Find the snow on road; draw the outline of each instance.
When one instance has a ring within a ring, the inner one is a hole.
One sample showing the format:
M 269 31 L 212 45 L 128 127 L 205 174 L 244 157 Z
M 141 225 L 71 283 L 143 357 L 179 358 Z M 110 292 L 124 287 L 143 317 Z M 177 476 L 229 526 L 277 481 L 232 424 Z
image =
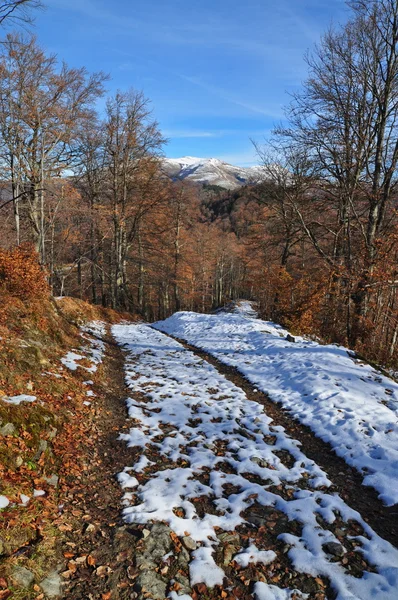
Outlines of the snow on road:
M 396 600 L 398 587 L 398 551 L 376 534 L 333 490 L 324 472 L 300 451 L 299 443 L 286 435 L 282 427 L 275 426 L 259 404 L 248 400 L 243 391 L 225 378 L 213 367 L 175 341 L 144 324 L 113 325 L 113 336 L 127 350 L 126 381 L 131 393 L 127 406 L 133 423 L 129 433 L 119 436 L 131 447 L 139 450 L 136 463 L 127 466 L 118 478 L 126 491 L 124 517 L 127 522 L 145 524 L 154 521 L 166 522 L 181 539 L 189 540 L 191 551 L 189 573 L 191 586 L 202 582 L 209 587 L 228 583 L 227 569 L 231 566 L 236 569 L 255 568 L 253 597 L 258 600 L 305 598 L 305 593 L 295 596 L 294 588 L 311 578 L 318 590 L 317 598 L 324 598 L 321 576 L 330 584 L 339 600 L 357 599 Z M 226 532 L 237 532 L 239 543 L 226 561 L 214 560 Z M 190 315 L 191 321 L 200 332 L 200 316 Z M 176 316 L 175 326 L 182 322 L 182 316 Z M 230 332 L 236 331 L 236 324 L 232 321 Z M 169 598 L 177 598 L 176 591 L 171 591 Z M 226 326 L 223 335 L 229 335 Z
M 105 348 L 105 344 L 102 340 L 105 334 L 106 328 L 105 323 L 101 321 L 93 321 L 81 327 L 81 336 L 84 342 L 79 351 L 69 351 L 61 360 L 62 364 L 70 370 L 75 371 L 79 368 L 82 368 L 87 371 L 93 373 L 97 371 L 99 365 L 102 361 Z M 89 362 L 89 366 L 83 366 L 80 362 L 81 360 L 85 360 Z
M 371 367 L 353 359 L 344 347 L 325 345 L 297 337 L 295 344 L 286 339 L 287 331 L 272 323 L 253 318 L 244 306 L 246 314 L 220 313 L 216 315 L 206 315 L 189 312 L 177 313 L 165 321 L 155 324 L 156 328 L 187 341 L 191 344 L 206 351 L 224 363 L 237 368 L 249 381 L 293 413 L 300 421 L 310 427 L 316 435 L 332 445 L 337 454 L 364 475 L 364 484 L 375 488 L 386 505 L 398 504 L 398 384 L 381 374 Z

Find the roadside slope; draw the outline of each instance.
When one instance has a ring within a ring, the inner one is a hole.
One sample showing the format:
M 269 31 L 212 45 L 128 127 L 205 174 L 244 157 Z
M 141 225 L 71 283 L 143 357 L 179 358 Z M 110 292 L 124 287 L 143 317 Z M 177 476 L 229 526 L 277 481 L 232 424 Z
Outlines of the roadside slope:
M 64 497 L 71 484 L 85 469 L 91 442 L 90 435 L 91 418 L 95 395 L 91 385 L 100 377 L 102 369 L 104 318 L 115 320 L 118 316 L 110 311 L 103 311 L 80 301 L 66 298 L 56 304 L 45 287 L 39 297 L 19 294 L 14 282 L 13 290 L 2 292 L 2 310 L 0 316 L 0 599 L 26 600 L 39 597 L 56 597 L 60 592 L 60 578 L 58 574 L 62 561 L 60 541 L 63 535 L 59 520 Z

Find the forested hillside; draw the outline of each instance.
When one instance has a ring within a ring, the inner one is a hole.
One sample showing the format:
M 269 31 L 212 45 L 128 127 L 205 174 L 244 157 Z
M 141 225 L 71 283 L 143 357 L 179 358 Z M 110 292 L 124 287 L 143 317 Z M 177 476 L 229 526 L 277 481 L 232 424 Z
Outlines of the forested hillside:
M 256 145 L 266 173 L 266 182 L 228 191 L 214 186 L 171 181 L 164 172 L 161 157 L 168 147 L 144 94 L 134 90 L 106 95 L 107 75 L 69 67 L 40 47 L 40 43 L 27 33 L 8 33 L 1 47 L 0 113 L 2 196 L 0 212 L 3 248 L 29 243 L 37 250 L 54 295 L 74 295 L 97 304 L 138 313 L 150 320 L 165 317 L 180 309 L 208 311 L 236 297 L 257 298 L 261 313 L 297 330 L 349 345 L 388 366 L 396 364 L 398 328 L 396 290 L 397 223 L 396 204 L 398 58 L 395 40 L 398 33 L 395 1 L 353 3 L 351 20 L 343 28 L 331 29 L 308 58 L 309 76 L 301 92 L 296 94 L 288 110 L 288 124 L 275 130 L 272 142 Z M 99 97 L 107 108 L 99 113 L 96 108 Z

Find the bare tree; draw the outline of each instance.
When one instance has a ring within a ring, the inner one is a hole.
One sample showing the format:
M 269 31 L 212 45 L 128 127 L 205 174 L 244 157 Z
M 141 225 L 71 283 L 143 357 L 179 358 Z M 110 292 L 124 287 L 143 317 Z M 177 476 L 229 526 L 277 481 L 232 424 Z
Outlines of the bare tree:
M 29 23 L 32 21 L 31 10 L 43 7 L 41 0 L 9 0 L 7 1 L 0 2 L 0 25 L 3 26 L 12 23 Z
M 64 63 L 59 69 L 55 56 L 47 56 L 32 37 L 26 40 L 18 34 L 8 35 L 3 48 L 3 54 L 0 58 L 1 79 L 0 84 L 0 127 L 3 134 L 4 153 L 10 171 L 10 180 L 17 179 L 19 187 L 14 190 L 14 200 L 19 203 L 21 193 L 30 224 L 31 236 L 44 264 L 46 260 L 45 187 L 46 179 L 59 176 L 78 161 L 77 150 L 77 136 L 81 123 L 92 117 L 94 100 L 103 93 L 103 83 L 106 78 L 103 73 L 88 75 L 85 69 L 71 69 Z
M 118 93 L 107 102 L 107 114 L 104 126 L 106 138 L 105 142 L 106 164 L 109 175 L 108 192 L 111 207 L 114 230 L 112 268 L 112 303 L 114 307 L 129 308 L 131 301 L 128 296 L 128 282 L 127 263 L 129 250 L 136 237 L 139 243 L 139 228 L 142 217 L 159 201 L 159 196 L 153 189 L 159 179 L 158 156 L 164 140 L 159 130 L 157 122 L 152 120 L 148 101 L 141 92 L 131 91 L 127 93 Z

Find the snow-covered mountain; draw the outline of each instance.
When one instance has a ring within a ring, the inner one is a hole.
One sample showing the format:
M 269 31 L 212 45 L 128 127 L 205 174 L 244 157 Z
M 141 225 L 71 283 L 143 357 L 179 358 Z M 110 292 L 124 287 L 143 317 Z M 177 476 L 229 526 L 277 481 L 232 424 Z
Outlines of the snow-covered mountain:
M 261 166 L 247 167 L 238 167 L 214 158 L 200 158 L 188 156 L 174 159 L 168 158 L 163 160 L 164 169 L 168 176 L 176 180 L 181 180 L 188 179 L 196 183 L 216 185 L 228 189 L 233 189 L 244 185 L 257 183 L 265 178 L 264 171 Z

